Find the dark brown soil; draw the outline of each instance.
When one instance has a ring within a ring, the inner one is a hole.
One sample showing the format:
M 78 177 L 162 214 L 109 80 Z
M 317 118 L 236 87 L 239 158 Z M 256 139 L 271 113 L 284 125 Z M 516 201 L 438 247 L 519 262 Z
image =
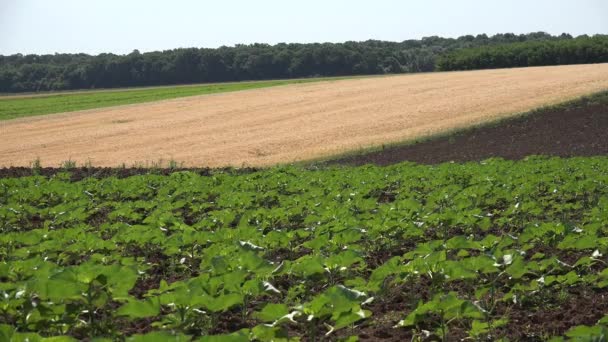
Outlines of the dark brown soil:
M 433 164 L 452 161 L 459 162 L 484 160 L 493 157 L 515 160 L 524 158 L 531 155 L 541 155 L 565 157 L 608 155 L 608 102 L 597 103 L 587 102 L 576 105 L 546 110 L 487 126 L 471 129 L 450 135 L 410 145 L 390 147 L 380 151 L 350 156 L 327 162 L 331 164 L 362 165 L 367 164 L 388 165 L 406 161 L 428 164 Z
M 497 331 L 498 335 L 506 335 L 512 340 L 543 341 L 549 336 L 557 336 L 562 335 L 571 328 L 580 325 L 594 326 L 603 316 L 608 308 L 608 291 L 604 289 L 595 289 L 581 286 L 568 288 L 564 293 L 565 299 L 560 301 L 556 298 L 546 298 L 554 301 L 547 301 L 543 304 L 530 307 L 523 307 L 519 305 L 514 305 L 507 309 L 499 306 L 499 314 L 507 314 L 509 318 L 508 324 Z
M 51 177 L 63 172 L 69 172 L 71 181 L 78 181 L 88 177 L 101 178 L 111 177 L 124 178 L 137 175 L 153 174 L 164 175 L 168 175 L 175 172 L 186 171 L 195 172 L 203 176 L 209 176 L 216 172 L 227 172 L 235 174 L 248 174 L 259 170 L 255 168 L 224 168 L 220 169 L 204 168 L 160 168 L 156 169 L 146 168 L 116 168 L 94 167 L 77 167 L 68 169 L 47 167 L 40 168 L 16 167 L 10 167 L 8 168 L 0 168 L 0 178 L 23 177 L 38 175 L 46 177 Z

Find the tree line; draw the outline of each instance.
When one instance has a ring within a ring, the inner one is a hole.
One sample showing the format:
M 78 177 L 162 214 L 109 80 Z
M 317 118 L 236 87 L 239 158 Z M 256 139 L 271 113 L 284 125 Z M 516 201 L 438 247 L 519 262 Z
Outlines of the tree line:
M 27 92 L 80 89 L 129 87 L 214 82 L 330 76 L 365 75 L 395 73 L 427 72 L 436 70 L 438 61 L 446 71 L 461 65 L 450 62 L 461 60 L 457 52 L 466 50 L 468 55 L 495 46 L 491 51 L 501 51 L 503 44 L 550 44 L 565 41 L 583 41 L 566 34 L 553 36 L 543 32 L 525 34 L 499 34 L 489 37 L 484 34 L 475 36 L 469 35 L 456 38 L 427 37 L 419 40 L 408 40 L 401 42 L 392 42 L 371 40 L 362 42 L 266 45 L 262 44 L 239 45 L 214 49 L 204 48 L 184 48 L 162 51 L 142 53 L 136 50 L 129 54 L 121 55 L 107 53 L 96 55 L 76 54 L 28 55 L 18 54 L 0 57 L 0 92 Z M 441 58 L 445 53 L 451 58 Z
M 482 47 L 476 47 L 451 51 L 438 58 L 437 69 L 444 71 L 519 67 L 599 63 L 608 62 L 608 35 L 596 35 L 592 37 L 582 36 L 573 39 L 555 40 L 530 41 Z

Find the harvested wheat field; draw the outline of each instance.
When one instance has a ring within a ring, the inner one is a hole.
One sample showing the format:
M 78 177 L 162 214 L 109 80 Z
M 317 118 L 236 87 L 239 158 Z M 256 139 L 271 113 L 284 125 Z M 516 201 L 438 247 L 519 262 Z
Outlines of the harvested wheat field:
M 188 166 L 261 166 L 326 156 L 364 147 L 416 138 L 507 116 L 544 105 L 563 101 L 608 88 L 608 64 L 583 65 L 423 74 L 346 80 L 292 85 L 230 93 L 191 97 L 156 102 L 19 119 L 0 122 L 0 166 L 26 166 L 39 157 L 44 166 L 57 166 L 68 159 L 81 164 L 89 161 L 96 166 L 110 166 L 142 164 L 164 160 L 176 160 Z

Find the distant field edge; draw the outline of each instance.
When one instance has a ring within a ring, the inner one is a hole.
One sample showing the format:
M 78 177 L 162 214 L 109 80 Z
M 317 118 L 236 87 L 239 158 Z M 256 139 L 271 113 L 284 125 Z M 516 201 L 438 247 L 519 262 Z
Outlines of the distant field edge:
M 273 87 L 286 85 L 318 82 L 337 81 L 347 79 L 353 79 L 378 76 L 348 76 L 344 77 L 325 77 L 276 80 L 235 82 L 201 84 L 166 86 L 94 90 L 55 92 L 39 94 L 0 94 L 0 120 L 8 120 L 25 117 L 71 112 L 83 110 L 103 108 L 122 105 L 137 104 L 192 96 L 213 94 Z
M 211 175 L 215 173 L 246 174 L 289 165 L 309 169 L 336 167 L 351 167 L 369 164 L 384 166 L 406 162 L 412 162 L 422 164 L 437 164 L 447 162 L 472 162 L 495 158 L 517 160 L 532 156 L 564 157 L 608 156 L 608 141 L 602 138 L 603 134 L 608 128 L 608 89 L 560 103 L 540 107 L 514 116 L 444 133 L 401 142 L 366 148 L 328 157 L 264 167 L 226 167 L 218 168 L 198 167 L 185 167 L 178 161 L 171 160 L 113 167 L 97 167 L 93 165 L 77 165 L 68 161 L 61 167 L 46 167 L 38 161 L 32 161 L 31 167 L 0 167 L 0 178 L 22 177 L 36 175 L 50 177 L 66 172 L 74 182 L 88 177 L 103 178 L 111 176 L 121 178 L 149 174 L 168 175 L 175 172 L 188 171 L 203 175 Z M 508 134 L 513 134 L 510 138 L 514 143 L 507 145 L 503 139 Z M 521 145 L 536 149 L 531 151 L 522 150 Z M 483 150 L 473 150 L 472 146 L 482 146 Z M 574 132 L 577 136 L 567 136 L 567 131 Z M 559 134 L 563 138 L 558 142 L 554 141 Z M 493 142 L 488 142 L 487 137 L 493 137 Z M 547 131 L 551 125 L 557 129 Z M 568 121 L 568 117 L 578 119 Z M 532 131 L 538 133 L 531 136 Z
M 540 155 L 564 157 L 608 155 L 608 141 L 602 133 L 608 131 L 608 89 L 560 102 L 549 104 L 526 111 L 465 127 L 457 128 L 435 134 L 424 135 L 416 138 L 382 144 L 377 144 L 326 156 L 299 161 L 294 164 L 310 167 L 314 166 L 341 165 L 356 166 L 370 164 L 385 166 L 407 161 L 424 164 L 436 164 L 446 162 L 457 162 L 478 161 L 495 157 L 516 160 L 533 155 Z

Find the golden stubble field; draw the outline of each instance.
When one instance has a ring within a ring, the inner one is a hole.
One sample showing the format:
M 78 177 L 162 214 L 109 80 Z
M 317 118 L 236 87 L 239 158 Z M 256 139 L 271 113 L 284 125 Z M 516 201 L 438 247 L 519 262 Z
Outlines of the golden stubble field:
M 422 74 L 356 79 L 292 85 L 230 93 L 190 97 L 164 101 L 4 121 L 0 121 L 0 166 L 27 166 L 38 157 L 44 166 L 57 166 L 68 159 L 83 164 L 89 161 L 95 166 L 118 166 L 124 163 L 128 166 L 168 160 L 183 162 L 187 166 L 263 166 L 327 156 L 365 147 L 400 141 L 438 133 L 511 115 L 544 105 L 563 101 L 608 88 L 608 64 L 583 65 Z

